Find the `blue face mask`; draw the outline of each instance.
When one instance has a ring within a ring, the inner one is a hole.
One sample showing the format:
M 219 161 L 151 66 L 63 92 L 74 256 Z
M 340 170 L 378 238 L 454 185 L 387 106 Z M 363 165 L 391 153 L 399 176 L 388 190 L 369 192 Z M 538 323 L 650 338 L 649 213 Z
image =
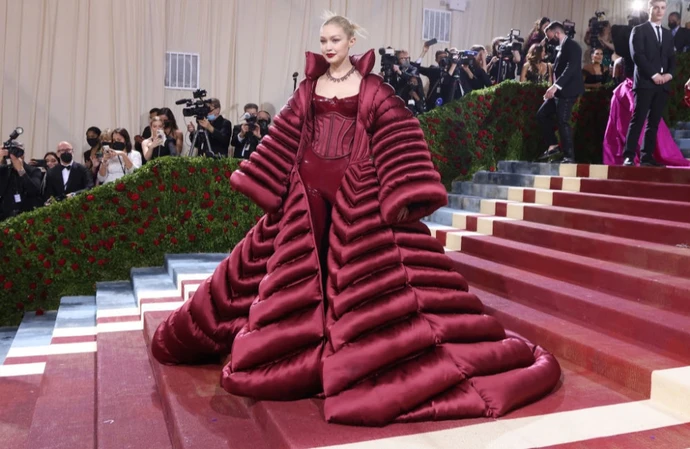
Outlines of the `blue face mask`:
M 212 121 L 213 121 L 218 117 L 214 114 L 210 114 L 207 116 L 207 120 Z

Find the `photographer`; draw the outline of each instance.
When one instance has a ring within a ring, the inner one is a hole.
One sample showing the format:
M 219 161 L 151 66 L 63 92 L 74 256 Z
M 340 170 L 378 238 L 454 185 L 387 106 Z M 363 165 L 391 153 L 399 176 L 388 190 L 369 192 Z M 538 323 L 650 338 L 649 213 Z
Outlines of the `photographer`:
M 603 52 L 603 57 L 602 66 L 609 68 L 612 64 L 612 56 L 614 52 L 614 47 L 611 36 L 611 24 L 606 19 L 605 13 L 602 11 L 596 11 L 595 16 L 590 19 L 589 26 L 584 38 L 584 42 L 588 45 L 590 57 L 596 48 L 601 48 Z
M 432 65 L 428 67 L 422 67 L 421 64 L 424 57 L 435 40 L 425 42 L 422 52 L 419 57 L 412 65 L 417 68 L 419 74 L 426 76 L 429 81 L 429 85 L 426 104 L 426 109 L 430 110 L 441 104 L 451 101 L 451 91 L 453 86 L 458 81 L 448 72 L 452 68 L 454 72 L 456 67 L 451 67 L 452 63 L 450 56 L 447 50 L 440 50 L 436 51 L 435 56 L 436 65 Z
M 206 130 L 211 148 L 206 148 L 208 145 L 204 136 L 200 135 L 196 138 L 195 146 L 198 150 L 198 155 L 202 155 L 208 157 L 220 156 L 227 157 L 230 143 L 232 136 L 232 126 L 231 122 L 220 115 L 221 108 L 221 104 L 219 100 L 215 98 L 211 98 L 203 101 L 207 106 L 209 111 L 206 117 L 201 119 L 197 119 L 198 127 Z M 189 123 L 187 126 L 189 133 L 190 144 L 193 140 L 197 133 L 193 123 Z
M 244 105 L 244 113 L 242 119 L 245 123 L 235 126 L 231 144 L 234 149 L 233 157 L 240 159 L 248 159 L 260 142 L 263 137 L 268 133 L 268 123 L 264 119 L 260 124 L 258 118 L 258 105 L 251 103 Z
M 522 57 L 520 51 L 522 47 L 522 40 L 515 35 L 513 29 L 508 37 L 498 37 L 493 40 L 492 45 L 492 55 L 487 66 L 487 71 L 493 84 L 497 84 L 509 79 L 512 80 L 516 79 L 519 65 L 522 61 Z
M 461 71 L 460 74 L 461 85 L 464 91 L 463 95 L 465 95 L 473 90 L 479 90 L 488 87 L 492 85 L 491 80 L 487 72 L 486 55 L 486 49 L 480 45 L 475 45 L 468 51 L 462 52 L 459 59 Z
M 0 150 L 0 221 L 33 209 L 42 205 L 41 191 L 42 175 L 40 170 L 24 162 L 24 148 L 22 144 L 16 141 L 10 140 Z
M 61 163 L 49 170 L 46 175 L 45 190 L 45 198 L 49 200 L 53 198 L 59 201 L 67 197 L 75 196 L 75 194 L 93 187 L 94 181 L 90 171 L 84 165 L 74 162 L 73 157 L 73 149 L 71 144 L 63 141 L 58 144 L 57 153 Z
M 409 54 L 406 50 L 400 50 L 395 52 L 399 64 L 393 66 L 393 86 L 398 96 L 400 96 L 414 115 L 420 114 L 426 112 L 426 107 L 422 81 L 419 75 L 419 69 L 411 64 Z

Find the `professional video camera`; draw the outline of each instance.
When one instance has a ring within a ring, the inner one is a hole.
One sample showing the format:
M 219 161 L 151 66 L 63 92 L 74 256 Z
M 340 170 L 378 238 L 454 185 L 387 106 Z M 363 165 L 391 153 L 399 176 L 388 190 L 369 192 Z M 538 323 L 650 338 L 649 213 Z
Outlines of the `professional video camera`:
M 397 58 L 395 54 L 395 49 L 388 47 L 386 48 L 379 48 L 379 54 L 381 57 L 381 70 L 383 74 L 384 81 L 390 84 L 392 80 L 393 76 L 393 66 L 399 63 Z
M 575 26 L 576 28 L 576 23 L 570 20 L 567 19 L 563 21 L 563 25 L 565 32 L 565 33 L 570 39 L 574 39 L 574 38 L 576 34 Z
M 16 142 L 17 137 L 23 133 L 23 127 L 16 127 L 10 135 L 8 140 L 3 143 L 3 148 L 7 149 L 9 154 L 14 156 L 20 159 L 25 153 L 24 148 Z
M 454 62 L 458 62 L 461 65 L 473 67 L 476 61 L 476 57 L 479 53 L 477 51 L 467 50 L 463 50 L 458 53 L 456 59 L 455 57 Z
M 198 120 L 205 119 L 209 113 L 211 109 L 209 106 L 203 99 L 207 94 L 206 90 L 199 89 L 193 92 L 193 99 L 183 99 L 176 101 L 177 105 L 185 104 L 186 106 L 183 110 L 183 116 L 188 117 L 194 117 Z
M 594 17 L 590 18 L 589 22 L 590 40 L 590 47 L 599 47 L 600 45 L 598 37 L 605 26 L 609 23 L 606 19 L 606 14 L 602 11 L 596 11 Z
M 499 46 L 498 50 L 501 58 L 512 58 L 512 51 L 521 51 L 524 43 L 524 38 L 520 37 L 520 29 L 511 29 L 509 35 L 505 39 Z

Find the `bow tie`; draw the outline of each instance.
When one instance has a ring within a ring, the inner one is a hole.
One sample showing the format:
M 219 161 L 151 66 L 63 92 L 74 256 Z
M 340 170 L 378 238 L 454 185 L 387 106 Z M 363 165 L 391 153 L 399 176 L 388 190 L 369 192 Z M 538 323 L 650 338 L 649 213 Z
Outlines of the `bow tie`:
M 71 165 L 67 165 L 69 166 L 63 166 L 62 169 L 64 170 L 68 170 L 68 172 L 71 168 Z

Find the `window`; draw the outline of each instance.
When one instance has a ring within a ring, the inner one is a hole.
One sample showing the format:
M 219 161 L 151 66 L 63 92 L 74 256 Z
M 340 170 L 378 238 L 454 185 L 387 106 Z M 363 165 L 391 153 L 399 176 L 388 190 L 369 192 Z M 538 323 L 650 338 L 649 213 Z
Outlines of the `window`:
M 427 41 L 436 38 L 438 42 L 449 43 L 450 41 L 450 36 L 452 13 L 449 11 L 430 9 L 425 8 L 423 16 L 423 29 L 422 40 Z
M 199 54 L 190 53 L 166 52 L 166 61 L 165 88 L 174 89 L 195 90 L 199 88 Z

